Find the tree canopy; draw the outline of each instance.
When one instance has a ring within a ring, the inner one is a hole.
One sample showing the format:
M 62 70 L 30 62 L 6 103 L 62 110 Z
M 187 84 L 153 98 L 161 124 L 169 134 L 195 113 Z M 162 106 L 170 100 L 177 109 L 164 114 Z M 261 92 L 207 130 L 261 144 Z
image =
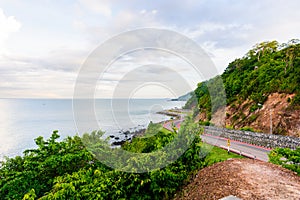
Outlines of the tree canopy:
M 280 44 L 276 41 L 268 41 L 257 44 L 242 57 L 237 59 L 230 63 L 221 76 L 216 77 L 198 84 L 193 97 L 197 99 L 198 106 L 196 108 L 196 112 L 205 112 L 208 120 L 210 120 L 211 112 L 214 113 L 217 109 L 212 109 L 211 104 L 217 104 L 223 96 L 220 91 L 216 93 L 216 88 L 220 88 L 220 77 L 226 93 L 226 104 L 229 106 L 237 101 L 241 102 L 245 100 L 249 100 L 253 103 L 251 111 L 254 111 L 267 100 L 269 95 L 276 92 L 280 93 L 295 94 L 295 96 L 290 101 L 290 107 L 299 108 L 300 102 L 300 41 L 296 39 L 292 39 L 288 43 Z M 192 98 L 186 106 L 192 105 Z
M 96 131 L 89 134 L 85 134 L 82 138 L 78 136 L 69 137 L 61 141 L 56 141 L 59 137 L 57 131 L 54 131 L 51 137 L 46 140 L 42 137 L 35 138 L 37 148 L 24 151 L 24 156 L 17 156 L 14 158 L 8 158 L 1 163 L 0 172 L 0 193 L 1 199 L 112 199 L 161 199 L 170 198 L 180 188 L 193 172 L 205 166 L 204 157 L 199 155 L 202 149 L 199 133 L 198 125 L 193 123 L 191 119 L 185 122 L 179 132 L 173 132 L 162 129 L 162 125 L 150 123 L 145 136 L 133 138 L 132 142 L 128 142 L 121 147 L 125 150 L 133 152 L 142 152 L 146 157 L 148 152 L 155 151 L 162 148 L 167 145 L 182 132 L 188 131 L 189 135 L 194 133 L 195 137 L 190 146 L 179 159 L 166 167 L 145 173 L 128 173 L 116 170 L 106 166 L 96 159 L 93 153 L 86 148 L 84 144 L 91 142 L 94 144 L 93 148 L 102 148 L 104 151 L 109 145 L 106 140 L 102 140 L 103 131 Z M 128 167 L 134 167 L 130 161 L 128 161 Z M 122 158 L 114 160 L 114 162 L 121 162 Z

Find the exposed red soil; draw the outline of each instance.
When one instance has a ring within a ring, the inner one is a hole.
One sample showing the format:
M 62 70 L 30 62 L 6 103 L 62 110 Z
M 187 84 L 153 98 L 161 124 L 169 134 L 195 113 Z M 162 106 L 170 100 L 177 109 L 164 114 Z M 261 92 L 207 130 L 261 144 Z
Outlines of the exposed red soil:
M 255 160 L 245 159 L 232 159 L 223 162 L 217 163 L 209 167 L 200 170 L 192 182 L 186 186 L 179 192 L 176 195 L 175 200 L 184 199 L 189 200 L 193 199 L 202 200 L 208 200 L 219 199 L 231 195 L 233 195 L 244 200 L 280 200 L 285 199 L 289 200 L 300 199 L 300 177 L 293 172 L 273 164 Z
M 251 106 L 255 104 L 253 101 L 248 100 L 240 102 L 238 100 L 234 103 L 224 109 L 220 110 L 213 114 L 211 122 L 218 126 L 225 127 L 226 125 L 233 126 L 235 130 L 246 126 L 250 127 L 260 132 L 269 133 L 272 131 L 273 134 L 289 135 L 290 136 L 300 137 L 300 109 L 291 108 L 290 103 L 291 99 L 295 96 L 294 94 L 274 93 L 268 96 L 268 99 L 264 103 L 261 108 L 254 111 L 255 112 L 250 112 Z M 204 121 L 207 120 L 205 114 L 201 113 L 195 119 Z

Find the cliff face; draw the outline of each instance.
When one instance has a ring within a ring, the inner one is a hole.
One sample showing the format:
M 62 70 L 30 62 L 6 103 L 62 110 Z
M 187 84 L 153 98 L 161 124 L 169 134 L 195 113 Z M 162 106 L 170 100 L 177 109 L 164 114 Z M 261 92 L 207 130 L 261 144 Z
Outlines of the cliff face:
M 250 127 L 255 130 L 267 133 L 279 134 L 284 135 L 295 136 L 300 137 L 300 109 L 291 108 L 289 100 L 293 98 L 294 94 L 284 94 L 274 93 L 269 95 L 267 99 L 263 105 L 258 109 L 251 113 L 250 109 L 251 101 L 247 100 L 240 104 L 236 103 L 232 105 L 226 107 L 226 111 L 225 126 L 231 126 L 236 129 L 239 129 L 245 127 Z M 213 117 L 212 122 L 216 121 L 216 120 L 220 114 L 216 113 Z

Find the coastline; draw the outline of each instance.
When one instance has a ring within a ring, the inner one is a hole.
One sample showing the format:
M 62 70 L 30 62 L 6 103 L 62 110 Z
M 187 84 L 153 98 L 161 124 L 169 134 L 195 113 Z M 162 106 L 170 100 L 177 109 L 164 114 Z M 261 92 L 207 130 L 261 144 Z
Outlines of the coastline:
M 112 139 L 114 139 L 111 144 L 112 147 L 116 147 L 120 146 L 126 142 L 126 141 L 130 141 L 134 138 L 136 137 L 140 137 L 144 135 L 147 128 L 143 128 L 133 131 L 128 131 L 130 130 L 122 131 L 118 132 L 125 135 L 125 137 L 124 139 L 120 139 L 119 137 L 112 134 L 109 137 Z M 190 114 L 190 110 L 185 109 L 173 108 L 172 109 L 168 109 L 156 112 L 158 114 L 159 114 L 171 117 L 170 118 L 170 119 L 158 122 L 156 123 L 161 124 L 165 127 L 164 128 L 168 129 L 168 128 L 164 126 L 164 125 L 176 120 L 182 120 L 189 112 Z

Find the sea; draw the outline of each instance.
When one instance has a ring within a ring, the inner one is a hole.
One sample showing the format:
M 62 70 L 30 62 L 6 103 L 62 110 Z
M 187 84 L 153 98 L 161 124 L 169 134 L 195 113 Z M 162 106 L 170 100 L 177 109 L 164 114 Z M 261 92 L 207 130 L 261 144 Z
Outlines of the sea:
M 114 136 L 122 139 L 124 131 L 135 131 L 141 129 L 146 128 L 150 121 L 154 122 L 158 122 L 170 119 L 170 117 L 156 113 L 165 109 L 180 108 L 186 103 L 183 101 L 171 101 L 167 99 L 97 99 L 92 101 L 94 109 L 89 113 L 83 112 L 79 105 L 71 99 L 0 99 L 0 161 L 7 157 L 13 157 L 18 155 L 22 155 L 23 151 L 27 149 L 32 149 L 37 147 L 34 141 L 35 138 L 42 136 L 46 139 L 49 138 L 54 130 L 58 130 L 60 137 L 60 141 L 68 136 L 81 135 L 86 132 L 89 133 L 95 130 L 101 130 L 105 132 L 104 137 Z M 97 123 L 88 123 L 93 121 Z

